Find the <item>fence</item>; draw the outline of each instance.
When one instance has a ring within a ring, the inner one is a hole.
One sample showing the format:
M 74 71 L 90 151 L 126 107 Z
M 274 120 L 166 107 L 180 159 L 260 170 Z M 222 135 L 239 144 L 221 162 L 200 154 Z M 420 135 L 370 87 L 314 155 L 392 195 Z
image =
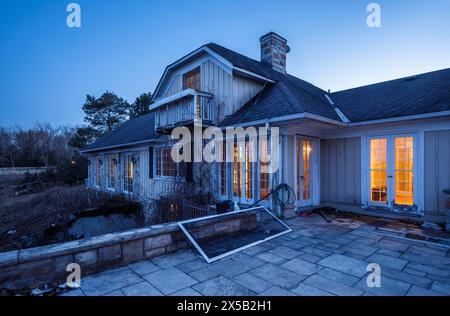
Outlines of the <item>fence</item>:
M 163 197 L 158 199 L 152 200 L 148 206 L 152 209 L 151 215 L 149 219 L 151 225 L 155 225 L 164 223 L 168 223 L 196 218 L 216 214 L 216 211 L 211 209 L 207 202 L 208 202 L 206 197 Z

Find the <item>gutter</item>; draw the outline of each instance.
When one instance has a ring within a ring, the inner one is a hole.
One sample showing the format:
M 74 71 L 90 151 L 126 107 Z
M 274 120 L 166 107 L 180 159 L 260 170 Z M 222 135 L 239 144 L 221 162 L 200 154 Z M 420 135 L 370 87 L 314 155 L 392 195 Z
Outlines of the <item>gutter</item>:
M 80 150 L 81 155 L 82 154 L 100 151 L 111 149 L 136 145 L 148 143 L 153 142 L 158 142 L 158 139 L 150 139 L 141 141 L 126 143 L 114 145 L 101 147 L 90 149 L 84 150 Z
M 328 124 L 340 126 L 344 127 L 348 125 L 344 122 L 342 122 L 317 115 L 305 112 L 306 113 L 302 113 L 282 116 L 275 117 L 268 119 L 264 119 L 247 122 L 237 124 L 233 125 L 226 125 L 222 127 L 228 127 L 232 126 L 236 127 L 239 126 L 241 127 L 255 125 L 263 125 L 267 123 L 275 123 L 279 122 L 295 120 L 300 119 L 309 119 L 322 122 Z
M 240 72 L 251 76 L 262 80 L 268 82 L 273 83 L 277 82 L 273 80 L 263 76 L 257 74 L 247 70 L 237 67 L 234 66 L 233 69 L 234 70 L 238 72 Z
M 447 111 L 435 112 L 430 113 L 413 115 L 398 117 L 383 119 L 374 120 L 358 122 L 349 123 L 347 127 L 361 126 L 377 124 L 381 124 L 388 123 L 405 121 L 432 118 L 450 116 L 450 110 Z
M 422 114 L 406 116 L 375 120 L 366 121 L 358 122 L 343 122 L 330 119 L 306 112 L 304 113 L 282 116 L 272 118 L 268 119 L 264 119 L 235 124 L 226 125 L 222 126 L 223 128 L 235 126 L 236 127 L 242 127 L 254 125 L 262 125 L 267 123 L 271 123 L 301 119 L 309 119 L 325 123 L 342 127 L 351 127 L 371 125 L 406 121 L 441 117 L 450 116 L 450 111 L 442 111 L 440 112 L 435 112 L 426 114 Z

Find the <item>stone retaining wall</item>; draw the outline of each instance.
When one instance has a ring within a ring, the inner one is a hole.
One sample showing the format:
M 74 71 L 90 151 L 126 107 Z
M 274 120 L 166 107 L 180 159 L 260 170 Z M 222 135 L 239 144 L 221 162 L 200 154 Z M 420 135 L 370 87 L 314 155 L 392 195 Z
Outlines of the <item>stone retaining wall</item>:
M 176 224 L 169 224 L 104 235 L 82 240 L 27 249 L 0 253 L 0 288 L 15 289 L 39 287 L 45 284 L 56 285 L 64 283 L 69 273 L 65 270 L 69 263 L 78 263 L 81 268 L 82 277 L 90 274 L 94 274 L 110 268 L 125 265 L 145 259 L 149 259 L 185 248 L 190 246 L 186 237 Z M 223 218 L 219 221 L 211 221 L 201 227 L 204 233 L 210 238 L 243 230 L 256 219 L 253 215 L 245 213 L 239 213 Z

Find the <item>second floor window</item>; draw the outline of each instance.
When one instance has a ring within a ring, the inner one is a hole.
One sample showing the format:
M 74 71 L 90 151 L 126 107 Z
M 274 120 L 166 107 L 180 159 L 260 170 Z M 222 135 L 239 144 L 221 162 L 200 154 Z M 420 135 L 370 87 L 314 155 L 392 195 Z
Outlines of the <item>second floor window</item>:
M 200 72 L 200 67 L 188 72 L 183 75 L 183 90 L 190 88 L 199 91 L 201 90 L 200 77 L 201 77 Z

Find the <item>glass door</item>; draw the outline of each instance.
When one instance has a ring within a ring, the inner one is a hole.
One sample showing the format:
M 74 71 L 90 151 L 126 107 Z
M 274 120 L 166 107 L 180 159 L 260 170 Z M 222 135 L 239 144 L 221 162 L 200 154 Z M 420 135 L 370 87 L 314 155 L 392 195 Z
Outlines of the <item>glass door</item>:
M 124 155 L 123 174 L 123 192 L 127 194 L 132 194 L 133 192 L 133 172 L 134 166 L 133 162 L 132 157 L 131 155 L 126 155 L 125 157 Z
M 411 136 L 407 136 L 403 137 L 395 137 L 395 169 L 394 173 L 395 189 L 395 204 L 411 206 L 414 205 L 414 138 Z
M 375 138 L 370 140 L 370 168 L 369 172 L 370 176 L 370 201 L 372 204 L 387 205 L 388 203 L 388 173 L 387 150 L 387 138 Z
M 416 168 L 415 164 L 416 148 L 416 138 L 412 135 L 391 135 L 389 136 L 377 137 L 369 139 L 369 204 L 374 205 L 383 206 L 392 210 L 399 206 L 404 207 L 412 207 L 415 203 L 415 182 Z
M 296 173 L 296 188 L 297 206 L 306 206 L 312 204 L 312 161 L 312 154 L 313 144 L 312 140 L 300 137 L 296 137 L 296 161 L 295 165 Z
M 254 200 L 254 185 L 255 167 L 254 156 L 255 154 L 253 142 L 247 140 L 241 143 L 235 141 L 234 147 L 233 170 L 233 199 L 243 203 L 252 203 Z

